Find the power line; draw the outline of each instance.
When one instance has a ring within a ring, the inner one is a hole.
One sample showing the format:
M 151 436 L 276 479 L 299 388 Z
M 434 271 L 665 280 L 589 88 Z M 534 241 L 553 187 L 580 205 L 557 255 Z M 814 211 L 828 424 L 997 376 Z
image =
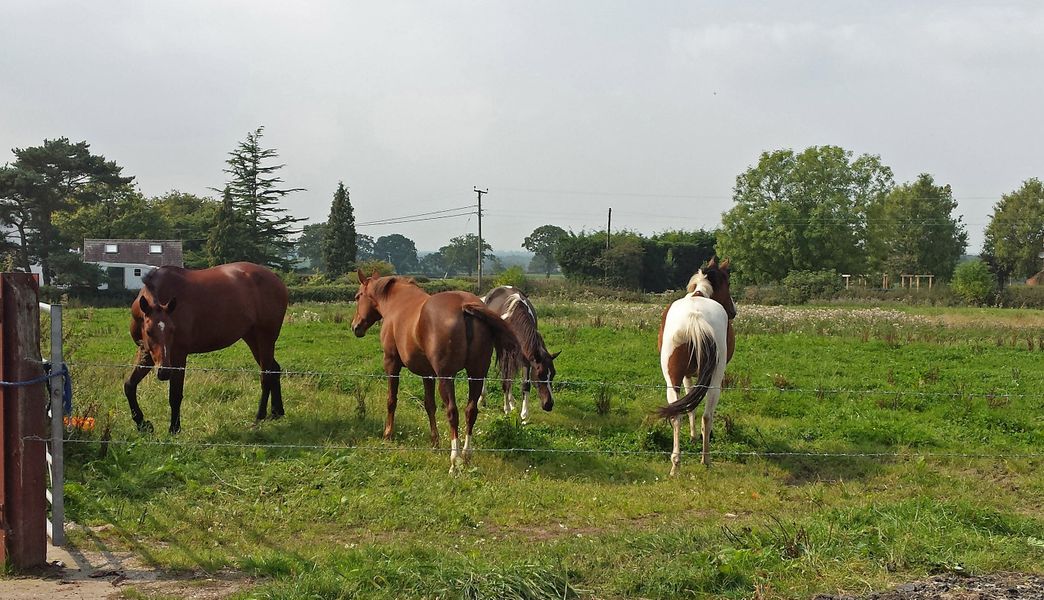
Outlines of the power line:
M 441 214 L 475 208 L 475 205 L 466 205 L 464 206 L 432 211 L 394 217 L 389 217 L 356 224 L 358 226 L 366 226 L 388 224 L 402 220 Z M 463 216 L 461 215 L 451 215 L 454 216 Z M 472 214 L 470 213 L 462 213 L 465 214 Z

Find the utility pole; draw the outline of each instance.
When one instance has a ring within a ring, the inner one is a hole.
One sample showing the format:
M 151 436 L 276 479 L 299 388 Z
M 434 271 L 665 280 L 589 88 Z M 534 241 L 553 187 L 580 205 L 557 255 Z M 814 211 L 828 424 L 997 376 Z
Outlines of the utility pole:
M 474 190 L 477 194 L 478 200 L 477 212 L 478 216 L 478 244 L 477 253 L 478 260 L 477 271 L 477 293 L 481 294 L 483 290 L 482 278 L 483 272 L 483 259 L 482 216 L 482 195 L 488 193 L 488 189 L 481 190 L 474 186 Z
M 606 234 L 606 250 L 609 250 L 610 246 L 611 217 L 612 208 L 610 207 L 608 210 L 608 214 Z

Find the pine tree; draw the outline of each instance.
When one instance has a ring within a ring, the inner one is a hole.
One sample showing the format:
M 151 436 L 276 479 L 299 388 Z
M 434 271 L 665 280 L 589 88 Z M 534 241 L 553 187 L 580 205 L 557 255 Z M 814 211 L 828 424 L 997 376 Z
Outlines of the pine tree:
M 289 236 L 295 232 L 292 225 L 305 219 L 291 217 L 279 203 L 284 197 L 303 188 L 282 188 L 278 186 L 284 181 L 275 174 L 284 164 L 264 164 L 278 156 L 276 150 L 263 148 L 260 143 L 264 127 L 258 127 L 254 132 L 248 133 L 246 141 L 240 143 L 235 150 L 229 153 L 228 166 L 224 171 L 230 175 L 230 180 L 227 184 L 235 211 L 243 218 L 248 228 L 248 237 L 251 247 L 247 261 L 285 268 L 289 265 L 287 257 L 294 245 Z
M 331 207 L 323 243 L 323 255 L 326 271 L 329 276 L 336 278 L 348 272 L 354 267 L 357 255 L 357 249 L 354 213 L 347 190 L 343 182 L 339 182 Z
M 243 260 L 253 262 L 257 262 L 254 255 L 255 247 L 250 239 L 251 231 L 250 225 L 243 216 L 236 210 L 234 201 L 229 187 L 226 187 L 223 194 L 223 201 L 207 240 L 205 251 L 209 262 L 211 266 Z

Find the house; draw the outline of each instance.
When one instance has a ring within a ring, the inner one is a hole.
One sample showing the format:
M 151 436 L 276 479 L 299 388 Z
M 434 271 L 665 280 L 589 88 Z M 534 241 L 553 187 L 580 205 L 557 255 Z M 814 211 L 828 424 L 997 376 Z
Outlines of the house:
M 84 239 L 83 258 L 84 262 L 99 265 L 107 275 L 107 281 L 101 285 L 99 289 L 139 289 L 143 287 L 142 278 L 145 274 L 157 267 L 171 265 L 184 267 L 183 245 L 181 240 L 141 240 L 119 239 Z

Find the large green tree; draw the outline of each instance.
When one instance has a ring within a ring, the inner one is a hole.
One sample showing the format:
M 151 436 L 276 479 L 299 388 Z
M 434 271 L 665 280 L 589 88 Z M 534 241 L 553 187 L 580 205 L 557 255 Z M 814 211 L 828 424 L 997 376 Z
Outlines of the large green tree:
M 568 234 L 564 229 L 553 225 L 544 225 L 537 228 L 528 236 L 524 240 L 522 246 L 535 254 L 534 260 L 542 267 L 547 279 L 551 273 L 558 265 L 555 259 L 555 253 L 559 241 Z
M 448 244 L 439 249 L 444 261 L 445 266 L 456 273 L 466 272 L 470 276 L 477 270 L 478 235 L 471 233 L 463 235 L 450 239 Z M 482 254 L 484 260 L 491 258 L 491 246 L 483 239 Z
M 174 190 L 163 195 L 149 199 L 149 207 L 163 217 L 166 225 L 162 237 L 182 241 L 183 245 L 185 265 L 194 268 L 206 267 L 209 263 L 205 246 L 222 205 L 220 201 L 211 198 Z M 158 238 L 160 234 L 146 234 L 142 237 Z
M 134 178 L 122 176 L 122 168 L 100 155 L 92 154 L 86 141 L 71 143 L 66 137 L 46 141 L 40 146 L 14 149 L 15 161 L 2 168 L 0 176 L 0 219 L 18 233 L 23 250 L 20 262 L 27 271 L 30 261 L 37 260 L 41 265 L 44 284 L 50 284 L 55 275 L 54 256 L 70 253 L 72 249 L 62 237 L 54 222 L 56 213 L 75 210 L 126 192 Z
M 294 246 L 289 236 L 295 233 L 294 224 L 305 219 L 291 217 L 281 203 L 288 194 L 304 190 L 301 188 L 285 188 L 280 186 L 285 182 L 276 174 L 284 165 L 270 162 L 278 157 L 277 150 L 262 147 L 263 127 L 258 127 L 229 154 L 225 171 L 229 176 L 227 184 L 235 210 L 242 216 L 247 224 L 249 233 L 249 244 L 242 249 L 246 253 L 242 258 L 251 262 L 284 268 L 288 266 L 288 256 Z
M 1019 189 L 1003 196 L 995 206 L 990 222 L 986 227 L 983 255 L 1001 282 L 1012 276 L 1021 278 L 1030 276 L 1041 270 L 1041 259 L 1037 256 L 1044 248 L 1044 186 L 1040 179 L 1033 178 L 1024 182 Z
M 734 193 L 735 206 L 724 214 L 718 237 L 718 254 L 731 257 L 750 281 L 780 281 L 790 270 L 816 270 L 835 269 L 841 272 L 862 272 L 867 264 L 867 207 L 887 194 L 893 186 L 892 172 L 877 156 L 865 155 L 854 157 L 851 152 L 836 146 L 813 146 L 799 153 L 789 149 L 763 153 L 757 164 L 737 177 Z
M 357 258 L 357 252 L 355 222 L 353 208 L 351 204 L 349 194 L 343 182 L 339 182 L 331 207 L 322 247 L 325 270 L 332 277 L 339 277 L 353 269 Z
M 327 233 L 327 223 L 322 223 L 310 224 L 303 227 L 300 235 L 297 240 L 296 247 L 297 253 L 299 257 L 308 261 L 311 268 L 317 272 L 324 272 L 326 269 L 323 254 L 323 246 Z
M 392 234 L 379 237 L 374 244 L 374 257 L 381 260 L 385 260 L 393 264 L 399 273 L 412 273 L 418 268 L 418 257 L 415 243 L 410 239 L 400 234 Z
M 364 260 L 376 258 L 375 251 L 375 241 L 373 237 L 365 234 L 357 234 L 356 238 L 357 252 L 357 260 Z
M 896 274 L 903 273 L 932 274 L 948 279 L 967 246 L 967 233 L 960 216 L 954 216 L 957 205 L 949 185 L 937 185 L 930 174 L 921 174 L 916 181 L 898 186 L 868 208 L 868 246 L 871 252 L 870 265 L 874 270 Z
M 255 248 L 254 241 L 251 236 L 253 231 L 245 216 L 237 210 L 230 191 L 227 187 L 224 192 L 221 206 L 207 240 L 206 251 L 208 262 L 211 266 L 250 259 Z

